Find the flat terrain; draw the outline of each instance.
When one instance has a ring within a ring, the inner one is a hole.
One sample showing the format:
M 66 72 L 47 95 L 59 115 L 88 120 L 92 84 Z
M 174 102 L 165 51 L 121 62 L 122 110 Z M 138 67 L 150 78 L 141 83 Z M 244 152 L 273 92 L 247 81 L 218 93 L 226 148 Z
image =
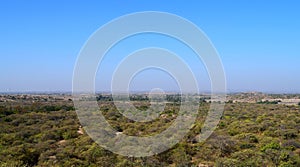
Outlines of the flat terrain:
M 217 128 L 207 141 L 199 143 L 195 139 L 200 132 L 211 102 L 208 96 L 202 96 L 196 121 L 190 131 L 181 142 L 171 149 L 155 156 L 140 158 L 125 157 L 117 155 L 98 146 L 85 132 L 77 118 L 71 96 L 62 94 L 48 95 L 0 95 L 0 166 L 106 166 L 204 166 L 300 166 L 300 112 L 298 103 L 299 95 L 267 95 L 259 93 L 244 93 L 228 95 L 224 113 Z M 108 121 L 115 129 L 124 134 L 138 136 L 147 136 L 159 133 L 171 125 L 176 116 L 180 105 L 176 96 L 170 98 L 165 109 L 158 119 L 144 123 L 137 123 L 126 118 L 119 113 L 108 95 L 98 95 L 100 109 Z M 144 96 L 134 96 L 131 100 L 135 106 L 141 110 L 146 110 L 150 106 Z M 293 102 L 287 104 L 283 102 L 289 100 Z

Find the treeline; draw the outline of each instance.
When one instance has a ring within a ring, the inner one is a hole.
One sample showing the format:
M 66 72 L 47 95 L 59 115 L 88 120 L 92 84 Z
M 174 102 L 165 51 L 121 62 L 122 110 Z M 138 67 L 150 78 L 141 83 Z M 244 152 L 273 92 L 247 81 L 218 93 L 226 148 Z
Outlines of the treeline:
M 73 105 L 61 104 L 62 105 L 56 104 L 51 104 L 39 103 L 35 103 L 31 105 L 12 104 L 0 105 L 0 117 L 2 117 L 13 114 L 16 114 L 28 112 L 45 112 L 58 111 L 62 110 L 63 111 L 70 111 L 75 110 Z
M 259 104 L 278 104 L 282 101 L 280 100 L 271 101 L 267 100 L 265 101 L 260 101 L 256 103 Z
M 147 101 L 147 102 L 151 100 L 149 96 L 148 95 L 140 94 L 133 94 L 129 96 L 129 99 L 132 101 Z M 180 94 L 169 94 L 165 95 L 165 99 L 168 102 L 181 102 L 182 98 L 182 95 Z M 112 101 L 114 100 L 112 96 L 113 95 L 107 95 L 99 94 L 101 95 L 97 95 L 96 99 L 98 100 L 96 101 Z M 202 97 L 198 100 L 200 100 L 200 102 L 205 102 L 211 98 L 209 97 Z M 117 96 L 115 100 L 125 100 L 125 98 L 120 95 L 121 96 Z

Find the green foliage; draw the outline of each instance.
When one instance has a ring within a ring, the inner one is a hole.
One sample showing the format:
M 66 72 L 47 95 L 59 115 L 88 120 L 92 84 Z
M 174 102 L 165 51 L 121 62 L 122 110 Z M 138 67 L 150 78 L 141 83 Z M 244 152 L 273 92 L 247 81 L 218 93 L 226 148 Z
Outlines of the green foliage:
M 299 136 L 300 126 L 300 114 L 297 106 L 288 106 L 279 104 L 263 103 L 259 104 L 239 103 L 226 103 L 225 110 L 217 128 L 205 142 L 197 143 L 199 133 L 203 130 L 203 123 L 209 109 L 209 103 L 202 102 L 195 122 L 183 140 L 171 149 L 155 156 L 140 158 L 125 157 L 115 154 L 100 147 L 86 134 L 78 133 L 80 125 L 70 99 L 52 101 L 50 97 L 48 100 L 42 99 L 34 99 L 35 103 L 24 100 L 4 103 L 0 101 L 0 166 L 89 166 L 93 167 L 102 166 L 114 167 L 137 166 L 153 167 L 158 166 L 197 166 L 202 163 L 211 166 L 238 166 L 242 167 L 247 166 L 300 166 L 300 140 Z M 150 122 L 135 122 L 124 117 L 115 107 L 109 95 L 98 96 L 100 109 L 107 120 L 116 130 L 127 135 L 147 136 L 157 134 L 163 131 L 172 124 L 178 113 L 180 105 L 180 95 L 167 95 L 168 101 L 165 109 L 158 118 Z M 145 96 L 134 96 L 131 100 L 138 109 L 145 110 L 149 108 L 149 99 Z
M 277 143 L 274 142 L 270 143 L 266 145 L 261 148 L 261 151 L 264 152 L 268 149 L 280 150 L 278 149 L 280 149 L 280 145 Z
M 180 167 L 191 166 L 191 157 L 186 151 L 185 147 L 183 145 L 179 145 L 179 146 L 175 148 L 172 152 L 171 158 L 173 163 L 176 164 L 176 167 Z

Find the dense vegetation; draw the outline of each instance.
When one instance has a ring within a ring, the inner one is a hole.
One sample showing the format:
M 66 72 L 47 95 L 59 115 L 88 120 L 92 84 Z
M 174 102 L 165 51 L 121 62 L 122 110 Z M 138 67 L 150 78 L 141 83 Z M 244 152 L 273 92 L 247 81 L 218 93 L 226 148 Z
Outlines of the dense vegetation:
M 27 102 L 25 101 L 5 102 L 0 103 L 0 166 L 125 166 L 196 166 L 200 164 L 210 166 L 280 166 L 284 167 L 295 166 L 300 166 L 300 117 L 299 106 L 291 106 L 268 103 L 226 103 L 225 112 L 216 130 L 206 142 L 198 143 L 194 139 L 200 131 L 202 124 L 209 107 L 209 103 L 201 102 L 198 118 L 188 135 L 172 149 L 155 156 L 140 158 L 126 157 L 115 154 L 100 147 L 89 138 L 81 128 L 72 104 L 71 100 Z M 114 128 L 128 135 L 143 136 L 155 134 L 160 132 L 171 125 L 176 116 L 179 105 L 175 100 L 167 105 L 165 111 L 161 114 L 160 118 L 148 123 L 136 123 L 125 118 L 117 111 L 110 98 L 101 97 L 97 99 L 102 100 L 100 106 L 101 110 Z M 147 99 L 142 101 L 134 101 L 135 106 L 142 110 L 148 107 Z

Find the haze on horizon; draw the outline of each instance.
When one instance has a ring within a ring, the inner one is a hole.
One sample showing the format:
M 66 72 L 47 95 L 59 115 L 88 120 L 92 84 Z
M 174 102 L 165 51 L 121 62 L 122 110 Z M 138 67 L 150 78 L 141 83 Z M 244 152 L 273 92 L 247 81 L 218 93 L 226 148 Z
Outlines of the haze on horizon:
M 126 14 L 145 11 L 159 11 L 172 13 L 187 19 L 195 24 L 204 31 L 217 50 L 222 60 L 227 80 L 227 88 L 229 92 L 245 92 L 254 91 L 276 93 L 300 93 L 300 70 L 299 66 L 300 60 L 300 10 L 299 12 L 300 2 L 295 0 L 281 1 L 261 1 L 257 0 L 249 1 L 232 0 L 228 1 L 193 1 L 187 2 L 178 0 L 161 2 L 157 0 L 142 2 L 136 0 L 128 2 L 124 1 L 95 2 L 90 3 L 67 1 L 6 1 L 1 4 L 0 17 L 1 21 L 0 34 L 1 59 L 0 64 L 0 92 L 17 92 L 44 91 L 56 92 L 71 91 L 73 71 L 79 51 L 91 34 L 103 25 L 116 18 Z M 147 47 L 162 47 L 174 52 L 187 62 L 196 76 L 201 91 L 208 91 L 210 87 L 209 78 L 201 61 L 196 59 L 195 54 L 180 42 L 168 37 L 155 34 L 145 34 L 131 37 L 119 43 L 108 52 L 96 75 L 96 90 L 101 91 L 109 90 L 111 77 L 115 68 L 123 57 L 136 50 Z M 175 80 L 168 74 L 162 71 L 152 69 L 140 73 L 135 76 L 130 86 L 132 91 L 152 90 L 151 88 L 160 87 L 166 91 L 175 91 L 179 89 Z M 151 79 L 155 74 L 156 80 Z

